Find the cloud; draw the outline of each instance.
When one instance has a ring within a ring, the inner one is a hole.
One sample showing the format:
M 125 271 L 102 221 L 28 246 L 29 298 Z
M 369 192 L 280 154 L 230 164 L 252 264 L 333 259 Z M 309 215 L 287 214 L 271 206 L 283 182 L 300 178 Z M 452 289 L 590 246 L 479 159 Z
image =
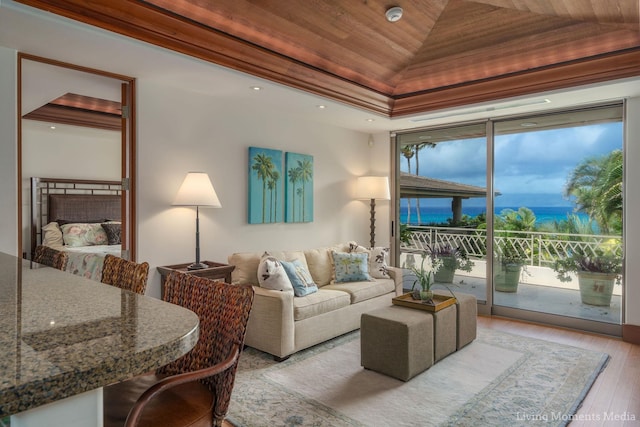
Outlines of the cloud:
M 495 175 L 495 188 L 503 193 L 562 193 L 569 174 L 582 161 L 590 157 L 605 155 L 622 147 L 622 121 L 584 126 L 502 135 L 496 136 L 494 149 Z M 473 185 L 486 187 L 486 141 L 482 138 L 439 143 L 435 148 L 425 147 L 419 152 L 419 174 L 425 176 Z M 401 157 L 401 170 L 407 171 L 407 163 L 405 158 Z M 411 172 L 415 174 L 416 160 L 411 158 Z

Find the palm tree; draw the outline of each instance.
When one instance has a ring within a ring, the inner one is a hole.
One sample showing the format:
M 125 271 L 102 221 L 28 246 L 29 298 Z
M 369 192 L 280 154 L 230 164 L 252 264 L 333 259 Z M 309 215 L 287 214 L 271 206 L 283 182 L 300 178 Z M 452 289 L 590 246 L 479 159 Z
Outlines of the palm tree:
M 273 218 L 271 222 L 277 222 L 277 206 L 278 201 L 277 198 L 278 192 L 277 190 L 278 186 L 277 184 L 280 178 L 280 173 L 275 169 L 271 172 L 270 179 L 268 185 L 270 190 L 271 198 L 271 204 L 270 217 L 273 211 Z
M 305 204 L 306 188 L 305 183 L 311 180 L 313 176 L 313 166 L 310 160 L 306 158 L 302 160 L 298 160 L 298 165 L 297 169 L 299 170 L 299 178 L 302 183 L 302 205 L 301 218 L 304 222 L 305 216 Z
M 410 160 L 415 154 L 413 145 L 408 144 L 401 147 L 401 152 L 407 160 L 407 172 L 411 174 L 411 165 Z M 411 205 L 410 200 L 411 199 L 407 198 L 407 216 L 406 223 L 409 224 L 411 215 Z
M 595 220 L 603 233 L 608 233 L 613 230 L 621 231 L 622 209 L 622 150 L 615 150 L 607 155 L 599 157 L 587 158 L 575 168 L 569 177 L 565 190 L 565 197 L 574 196 L 576 200 L 576 210 L 585 213 Z
M 274 165 L 271 157 L 264 153 L 261 153 L 254 156 L 252 170 L 256 171 L 257 176 L 262 182 L 262 223 L 266 222 L 266 196 L 267 182 L 271 175 L 274 168 Z
M 291 194 L 291 206 L 292 212 L 291 219 L 295 222 L 295 204 L 296 184 L 300 180 L 298 168 L 292 168 L 288 170 L 288 178 L 292 185 Z
M 435 148 L 436 144 L 431 142 L 425 142 L 415 146 L 415 150 L 416 154 L 415 156 L 416 170 L 416 175 L 419 175 L 419 152 L 425 147 Z M 421 225 L 420 204 L 420 199 L 416 197 L 416 207 L 417 223 Z

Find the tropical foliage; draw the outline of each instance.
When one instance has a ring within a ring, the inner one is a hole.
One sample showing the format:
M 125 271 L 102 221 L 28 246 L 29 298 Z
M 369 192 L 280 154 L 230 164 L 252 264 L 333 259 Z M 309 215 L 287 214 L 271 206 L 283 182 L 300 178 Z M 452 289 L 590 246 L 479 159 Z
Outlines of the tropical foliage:
M 571 281 L 570 273 L 588 272 L 616 274 L 619 281 L 622 270 L 622 259 L 612 251 L 606 247 L 597 248 L 594 255 L 590 255 L 582 251 L 578 251 L 568 254 L 568 256 L 555 260 L 554 269 L 557 273 L 558 279 L 564 282 Z
M 474 265 L 473 261 L 468 258 L 465 250 L 461 247 L 455 247 L 448 243 L 442 243 L 436 245 L 427 247 L 427 252 L 431 259 L 432 265 L 439 265 L 456 270 L 458 269 L 469 272 L 471 271 Z
M 597 222 L 600 232 L 605 234 L 614 233 L 620 233 L 622 229 L 622 190 L 623 158 L 621 150 L 614 150 L 608 155 L 586 159 L 575 168 L 569 177 L 565 190 L 565 196 L 571 196 L 575 197 L 577 211 L 586 213 Z

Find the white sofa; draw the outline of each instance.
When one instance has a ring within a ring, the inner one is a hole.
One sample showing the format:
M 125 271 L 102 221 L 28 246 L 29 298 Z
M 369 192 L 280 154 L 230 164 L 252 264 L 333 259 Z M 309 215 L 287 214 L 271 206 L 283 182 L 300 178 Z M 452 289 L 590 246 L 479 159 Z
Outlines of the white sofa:
M 329 247 L 299 251 L 268 251 L 269 255 L 281 260 L 288 261 L 299 260 L 307 266 L 313 280 L 318 287 L 318 291 L 302 297 L 294 296 L 293 292 L 288 292 L 261 288 L 257 277 L 259 264 L 264 252 L 252 252 L 234 253 L 228 257 L 228 263 L 235 266 L 232 276 L 232 282 L 238 284 L 252 284 L 255 291 L 254 301 L 247 328 L 245 340 L 246 345 L 274 355 L 276 360 L 283 360 L 296 352 L 359 328 L 361 314 L 382 307 L 390 305 L 392 298 L 402 293 L 402 269 L 390 267 L 384 268 L 390 278 L 373 278 L 367 281 L 340 283 L 332 283 L 333 265 L 332 250 L 339 252 L 349 252 L 349 244 Z

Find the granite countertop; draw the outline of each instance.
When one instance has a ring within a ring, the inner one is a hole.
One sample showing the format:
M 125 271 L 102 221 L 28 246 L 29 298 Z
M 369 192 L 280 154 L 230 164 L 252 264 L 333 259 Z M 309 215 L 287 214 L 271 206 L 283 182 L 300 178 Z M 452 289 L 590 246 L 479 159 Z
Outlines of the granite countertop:
M 51 268 L 40 266 L 0 252 L 0 372 L 0 417 L 10 415 L 116 382 L 154 369 L 178 358 L 190 350 L 198 340 L 198 318 L 196 314 L 184 308 L 153 298 L 139 295 Z

